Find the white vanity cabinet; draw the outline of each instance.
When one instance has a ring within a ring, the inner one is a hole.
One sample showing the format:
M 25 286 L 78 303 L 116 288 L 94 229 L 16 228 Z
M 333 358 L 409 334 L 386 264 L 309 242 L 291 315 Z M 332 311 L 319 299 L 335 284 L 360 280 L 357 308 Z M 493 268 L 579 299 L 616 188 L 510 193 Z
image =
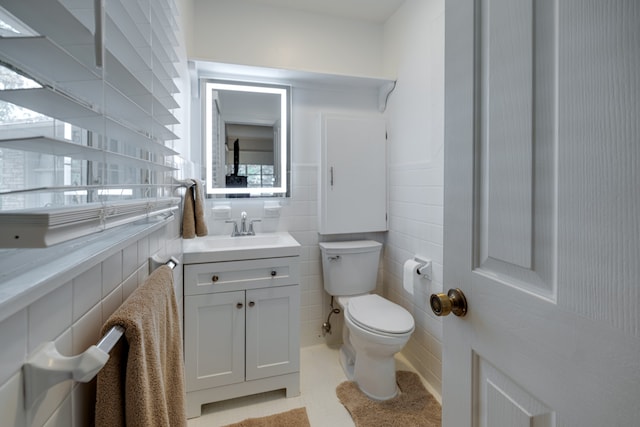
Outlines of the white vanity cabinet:
M 200 416 L 202 404 L 272 390 L 285 388 L 287 397 L 299 395 L 299 345 L 300 313 L 299 256 L 284 257 L 196 264 L 186 264 L 184 268 L 185 292 L 184 305 L 185 375 L 187 391 L 187 414 L 189 418 Z

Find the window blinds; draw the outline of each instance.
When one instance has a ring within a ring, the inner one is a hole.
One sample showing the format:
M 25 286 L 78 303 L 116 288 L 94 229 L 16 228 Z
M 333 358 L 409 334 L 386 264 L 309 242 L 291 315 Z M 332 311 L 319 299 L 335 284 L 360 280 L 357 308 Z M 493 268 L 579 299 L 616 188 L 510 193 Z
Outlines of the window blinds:
M 176 185 L 172 179 L 177 152 L 168 146 L 178 138 L 172 129 L 178 123 L 175 114 L 179 107 L 175 99 L 179 90 L 174 81 L 179 75 L 176 65 L 179 61 L 176 10 L 173 0 L 1 0 L 0 16 L 0 247 L 43 247 L 176 208 L 180 198 L 171 197 Z

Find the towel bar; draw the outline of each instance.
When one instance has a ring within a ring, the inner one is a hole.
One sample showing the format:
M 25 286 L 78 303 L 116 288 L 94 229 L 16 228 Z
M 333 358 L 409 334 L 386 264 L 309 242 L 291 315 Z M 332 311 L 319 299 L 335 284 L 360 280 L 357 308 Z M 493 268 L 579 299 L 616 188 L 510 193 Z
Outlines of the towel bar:
M 53 341 L 42 343 L 22 366 L 25 398 L 24 403 L 25 409 L 29 409 L 49 388 L 65 380 L 72 379 L 79 382 L 88 382 L 92 380 L 109 359 L 109 353 L 125 332 L 121 326 L 113 326 L 101 339 L 97 344 L 89 347 L 86 351 L 79 355 L 70 357 L 64 356 L 59 353 Z M 174 269 L 180 262 L 172 256 L 165 264 Z M 150 260 L 150 265 L 157 266 L 157 261 Z

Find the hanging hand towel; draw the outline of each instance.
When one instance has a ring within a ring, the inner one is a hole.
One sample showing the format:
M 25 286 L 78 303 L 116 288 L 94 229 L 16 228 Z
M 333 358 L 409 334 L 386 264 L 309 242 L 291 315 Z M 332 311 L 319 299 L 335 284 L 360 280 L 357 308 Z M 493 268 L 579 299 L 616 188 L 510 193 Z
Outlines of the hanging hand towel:
M 186 190 L 184 199 L 183 220 L 183 238 L 188 239 L 194 238 L 196 235 L 200 237 L 209 234 L 204 216 L 204 197 L 200 182 L 197 178 L 196 180 L 186 180 Z
M 103 335 L 115 325 L 122 326 L 125 330 L 124 336 L 112 350 L 106 365 L 98 374 L 96 404 L 96 427 L 147 426 L 186 427 L 185 393 L 182 342 L 179 317 L 173 284 L 173 271 L 167 266 L 160 266 L 148 278 L 109 318 L 102 328 Z

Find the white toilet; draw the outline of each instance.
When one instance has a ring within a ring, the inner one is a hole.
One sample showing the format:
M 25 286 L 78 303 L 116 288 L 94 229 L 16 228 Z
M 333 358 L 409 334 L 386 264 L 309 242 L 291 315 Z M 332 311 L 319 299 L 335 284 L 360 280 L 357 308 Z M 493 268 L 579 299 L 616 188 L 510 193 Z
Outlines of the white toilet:
M 376 400 L 386 400 L 397 396 L 397 391 L 394 355 L 402 349 L 409 339 L 415 328 L 414 320 L 410 313 L 402 307 L 371 292 L 375 290 L 381 249 L 383 245 L 375 241 L 364 240 L 343 242 L 321 242 L 324 288 L 331 295 L 337 298 L 338 304 L 343 308 L 345 323 L 343 330 L 343 344 L 340 350 L 340 360 L 348 378 L 355 381 L 363 393 Z

